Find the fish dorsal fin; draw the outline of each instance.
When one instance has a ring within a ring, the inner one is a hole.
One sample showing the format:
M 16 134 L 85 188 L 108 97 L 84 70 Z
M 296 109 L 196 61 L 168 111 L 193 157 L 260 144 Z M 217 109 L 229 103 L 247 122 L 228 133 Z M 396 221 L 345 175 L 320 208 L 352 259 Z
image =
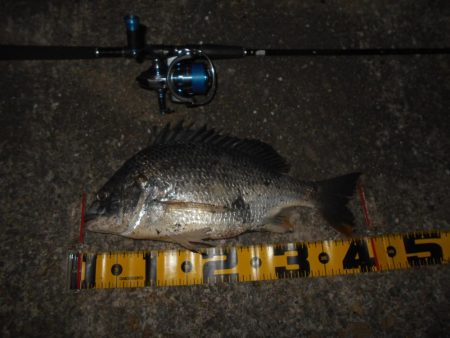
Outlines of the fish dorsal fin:
M 153 137 L 151 141 L 151 145 L 171 144 L 188 144 L 186 143 L 208 144 L 225 149 L 234 150 L 246 155 L 270 169 L 282 173 L 287 173 L 290 167 L 286 160 L 273 149 L 270 145 L 255 139 L 240 139 L 236 137 L 221 134 L 213 129 L 208 129 L 205 125 L 198 129 L 193 129 L 191 124 L 184 127 L 182 120 L 173 127 L 169 124 L 158 130 L 154 130 Z

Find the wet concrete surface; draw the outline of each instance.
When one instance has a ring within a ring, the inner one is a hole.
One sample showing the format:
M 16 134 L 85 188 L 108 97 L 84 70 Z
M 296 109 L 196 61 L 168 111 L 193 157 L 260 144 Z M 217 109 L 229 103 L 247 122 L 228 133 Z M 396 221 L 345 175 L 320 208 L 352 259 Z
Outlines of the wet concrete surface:
M 210 104 L 193 110 L 177 104 L 175 115 L 159 116 L 155 94 L 139 89 L 134 78 L 147 66 L 130 60 L 40 61 L 0 62 L 0 177 L 1 271 L 0 314 L 3 337 L 34 336 L 309 336 L 313 337 L 442 336 L 449 335 L 450 277 L 448 266 L 353 276 L 203 286 L 94 291 L 75 293 L 67 290 L 66 253 L 77 244 L 81 192 L 86 191 L 89 199 L 127 158 L 147 145 L 152 127 L 184 119 L 227 131 L 239 137 L 257 138 L 271 144 L 292 163 L 291 175 L 304 179 L 316 180 L 362 170 L 373 228 L 368 229 L 359 215 L 359 235 L 382 234 L 426 229 L 449 230 L 450 131 L 450 57 L 446 55 L 422 56 L 354 57 L 298 57 L 249 58 L 216 62 L 220 85 L 216 96 Z M 125 45 L 124 14 L 137 13 L 148 27 L 148 42 L 157 44 L 214 43 L 260 48 L 290 48 L 449 47 L 450 5 L 445 1 L 398 1 L 391 5 L 384 1 L 347 2 L 343 1 L 231 1 L 218 4 L 207 1 L 117 1 L 75 2 L 5 1 L 1 2 L 0 39 L 1 44 Z M 217 245 L 343 238 L 312 212 L 300 212 L 298 230 L 288 235 L 247 234 Z M 175 248 L 173 244 L 132 240 L 98 234 L 87 234 L 85 248 L 92 250 Z

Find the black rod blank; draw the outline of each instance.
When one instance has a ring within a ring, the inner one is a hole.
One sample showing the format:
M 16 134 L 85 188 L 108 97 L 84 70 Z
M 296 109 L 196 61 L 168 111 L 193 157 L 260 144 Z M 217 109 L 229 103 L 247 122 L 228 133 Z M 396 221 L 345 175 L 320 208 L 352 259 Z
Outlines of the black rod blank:
M 374 48 L 366 49 L 361 49 L 250 49 L 246 50 L 247 55 L 264 56 L 347 56 L 370 55 L 415 55 L 438 54 L 450 54 L 450 48 Z
M 191 48 L 203 50 L 205 54 L 213 58 L 238 58 L 246 56 L 348 56 L 381 55 L 419 55 L 442 54 L 450 54 L 450 48 L 384 48 L 362 49 L 245 49 L 241 47 L 234 46 L 208 45 L 187 45 Z M 0 60 L 63 60 L 86 59 L 108 58 L 123 57 L 133 57 L 132 50 L 127 47 L 108 47 L 60 46 L 32 46 L 0 45 Z M 184 47 L 157 45 L 148 45 L 142 50 L 146 57 L 155 56 L 167 56 L 170 52 Z

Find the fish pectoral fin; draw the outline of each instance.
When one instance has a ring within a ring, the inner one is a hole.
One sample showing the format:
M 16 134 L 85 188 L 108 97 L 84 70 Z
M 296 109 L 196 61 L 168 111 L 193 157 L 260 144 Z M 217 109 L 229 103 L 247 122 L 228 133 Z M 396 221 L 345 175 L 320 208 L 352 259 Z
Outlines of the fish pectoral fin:
M 208 212 L 215 213 L 225 212 L 228 208 L 225 206 L 216 205 L 204 203 L 190 202 L 171 200 L 173 201 L 165 201 L 161 203 L 163 203 L 170 209 L 196 209 Z
M 203 240 L 209 237 L 210 230 L 212 229 L 208 227 L 196 230 L 168 236 L 170 240 L 184 247 L 189 250 L 196 252 L 199 244 L 210 247 L 213 245 L 209 242 Z
M 264 222 L 263 230 L 276 233 L 281 233 L 292 232 L 294 229 L 294 224 L 290 221 L 294 207 L 289 207 L 287 208 L 282 208 L 279 212 L 272 216 L 267 217 Z

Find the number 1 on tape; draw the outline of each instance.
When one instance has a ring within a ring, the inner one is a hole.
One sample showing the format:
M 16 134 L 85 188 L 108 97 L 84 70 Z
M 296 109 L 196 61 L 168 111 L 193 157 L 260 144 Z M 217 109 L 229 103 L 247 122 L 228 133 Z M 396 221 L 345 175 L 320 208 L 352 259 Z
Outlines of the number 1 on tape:
M 338 240 L 298 243 L 276 244 L 221 248 L 212 248 L 196 253 L 186 250 L 176 250 L 124 252 L 69 253 L 69 289 L 116 288 L 128 288 L 203 284 L 219 282 L 236 282 L 257 281 L 307 277 L 330 276 L 411 268 L 419 266 L 442 264 L 447 264 L 450 260 L 450 231 L 424 231 L 349 240 Z

